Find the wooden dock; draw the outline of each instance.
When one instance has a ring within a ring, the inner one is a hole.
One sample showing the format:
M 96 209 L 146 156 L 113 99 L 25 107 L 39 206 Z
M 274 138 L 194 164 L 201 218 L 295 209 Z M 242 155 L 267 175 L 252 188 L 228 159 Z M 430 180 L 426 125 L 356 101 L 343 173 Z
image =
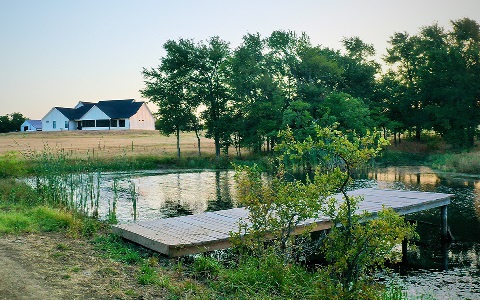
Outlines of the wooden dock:
M 246 220 L 249 212 L 244 208 L 231 209 L 186 216 L 154 220 L 140 221 L 131 224 L 117 225 L 113 227 L 113 232 L 145 247 L 172 257 L 221 249 L 230 247 L 229 238 L 231 232 L 238 232 L 238 223 L 240 219 Z M 410 191 L 372 189 L 368 188 L 351 191 L 349 195 L 361 195 L 365 198 L 359 205 L 359 212 L 368 211 L 374 215 L 381 210 L 383 206 L 392 208 L 401 215 L 413 213 L 433 208 L 442 207 L 442 235 L 447 232 L 447 206 L 450 202 L 451 194 Z M 297 231 L 301 232 L 303 227 L 310 224 L 314 224 L 314 231 L 329 229 L 333 225 L 329 217 L 320 217 L 297 227 Z M 337 195 L 338 199 L 342 197 Z

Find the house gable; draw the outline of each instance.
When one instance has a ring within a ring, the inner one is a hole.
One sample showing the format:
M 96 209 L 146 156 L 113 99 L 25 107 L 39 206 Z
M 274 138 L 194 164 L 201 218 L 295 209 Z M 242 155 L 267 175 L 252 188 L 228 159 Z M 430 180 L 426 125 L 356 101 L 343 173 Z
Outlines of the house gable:
M 69 124 L 69 117 L 64 114 L 69 114 L 69 109 L 68 109 L 53 107 L 42 119 L 42 130 L 45 131 L 53 131 L 68 130 L 70 126 Z

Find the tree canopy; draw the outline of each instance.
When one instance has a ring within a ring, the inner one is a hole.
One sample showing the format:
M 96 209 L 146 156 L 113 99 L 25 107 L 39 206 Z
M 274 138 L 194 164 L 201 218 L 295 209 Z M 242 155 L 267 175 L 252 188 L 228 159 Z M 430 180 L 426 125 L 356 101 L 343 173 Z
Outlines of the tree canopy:
M 2 116 L 0 116 L 0 133 L 4 133 L 11 132 L 19 131 L 22 124 L 26 119 L 21 113 L 15 112 L 16 113 L 9 114 Z
M 312 44 L 308 35 L 287 31 L 275 31 L 263 38 L 259 33 L 245 35 L 237 48 L 231 49 L 229 43 L 217 37 L 198 42 L 183 39 L 167 41 L 164 45 L 166 53 L 156 69 L 143 69 L 145 84 L 142 95 L 158 105 L 159 129 L 165 134 L 176 134 L 178 139 L 181 131 L 197 131 L 205 129 L 205 136 L 214 139 L 217 157 L 223 152 L 228 154 L 230 147 L 234 147 L 238 156 L 242 154 L 241 149 L 246 148 L 254 152 L 271 151 L 278 142 L 277 132 L 291 127 L 297 139 L 304 139 L 313 134 L 314 125 L 326 126 L 336 124 L 344 132 L 364 133 L 375 128 L 395 134 L 407 131 L 414 132 L 418 140 L 423 129 L 433 130 L 457 147 L 472 147 L 480 121 L 480 27 L 476 21 L 466 18 L 451 22 L 453 27 L 448 31 L 437 24 L 422 27 L 416 35 L 405 32 L 396 32 L 391 36 L 384 60 L 388 67 L 384 72 L 374 58 L 375 48 L 358 37 L 343 38 L 343 49 L 337 50 Z

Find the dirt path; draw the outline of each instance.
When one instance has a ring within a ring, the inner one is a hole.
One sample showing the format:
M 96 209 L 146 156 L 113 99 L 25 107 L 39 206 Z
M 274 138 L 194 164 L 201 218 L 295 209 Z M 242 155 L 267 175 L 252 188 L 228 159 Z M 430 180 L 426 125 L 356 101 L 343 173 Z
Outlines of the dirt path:
M 166 292 L 157 286 L 145 286 L 139 285 L 136 279 L 138 270 L 134 267 L 112 261 L 101 256 L 90 243 L 83 240 L 66 238 L 63 234 L 53 233 L 16 236 L 0 236 L 0 299 L 14 300 L 19 299 L 162 299 Z

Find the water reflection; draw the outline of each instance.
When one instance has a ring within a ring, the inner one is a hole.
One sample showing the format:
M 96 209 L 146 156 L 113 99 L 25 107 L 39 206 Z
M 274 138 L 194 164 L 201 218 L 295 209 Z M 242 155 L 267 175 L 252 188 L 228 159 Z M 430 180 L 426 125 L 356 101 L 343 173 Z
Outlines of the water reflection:
M 440 209 L 433 209 L 408 216 L 408 218 L 418 221 L 417 230 L 420 236 L 417 249 L 409 251 L 409 266 L 401 269 L 401 278 L 411 296 L 429 294 L 439 299 L 480 299 L 480 177 L 446 173 L 436 173 L 425 167 L 392 167 L 363 171 L 356 175 L 354 188 L 373 187 L 393 189 L 402 189 L 448 193 L 455 195 L 448 209 L 448 222 L 455 240 L 454 244 L 440 244 Z M 137 208 L 139 220 L 159 218 L 232 208 L 236 206 L 233 171 L 194 171 L 172 172 L 164 171 L 156 174 L 136 174 L 132 179 L 136 185 L 139 193 Z M 123 182 L 118 182 L 126 191 L 119 195 L 119 202 L 117 206 L 117 218 L 122 222 L 130 222 L 132 211 L 128 196 L 128 184 L 130 177 Z M 107 189 L 111 184 L 107 178 L 101 185 Z
M 220 171 L 215 171 L 215 182 L 216 198 L 208 199 L 208 203 L 206 211 L 215 211 L 229 209 L 233 208 L 234 204 L 232 196 L 232 188 L 234 185 L 233 179 L 232 172 Z
M 233 173 L 232 171 L 190 171 L 186 172 L 179 172 L 147 174 L 138 174 L 131 178 L 138 188 L 138 199 L 137 208 L 139 220 L 143 220 L 201 213 L 207 211 L 212 211 L 231 208 L 235 207 L 235 195 Z M 122 223 L 131 221 L 130 213 L 117 213 L 117 219 Z
M 409 296 L 425 295 L 431 295 L 438 299 L 480 299 L 480 201 L 480 177 L 460 174 L 436 173 L 425 167 L 394 167 L 372 170 L 358 174 L 357 187 L 372 186 L 382 188 L 404 189 L 455 194 L 448 208 L 448 222 L 455 240 L 453 244 L 440 243 L 440 209 L 434 209 L 408 216 L 410 218 L 419 221 L 417 228 L 420 238 L 415 251 L 409 250 L 409 267 L 402 270 L 402 280 L 409 292 Z

